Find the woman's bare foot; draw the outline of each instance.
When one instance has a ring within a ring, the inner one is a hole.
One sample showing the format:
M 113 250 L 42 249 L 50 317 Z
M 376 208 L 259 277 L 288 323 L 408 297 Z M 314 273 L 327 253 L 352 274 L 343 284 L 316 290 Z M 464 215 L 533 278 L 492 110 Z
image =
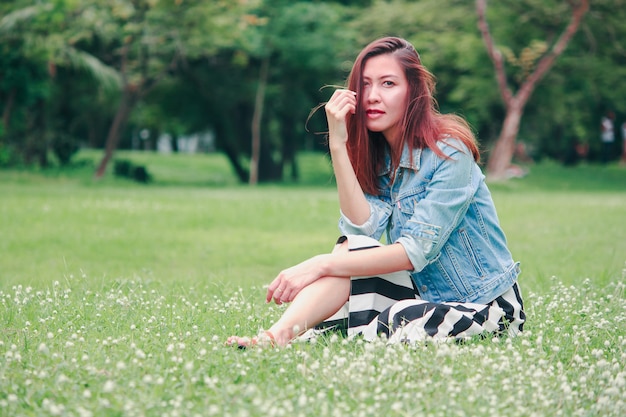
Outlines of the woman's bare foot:
M 226 345 L 232 346 L 236 346 L 242 349 L 255 346 L 264 347 L 270 347 L 285 346 L 289 344 L 296 333 L 292 330 L 273 329 L 273 328 L 266 331 L 262 331 L 256 336 L 251 338 L 247 337 L 231 336 L 226 340 Z
M 277 343 L 274 336 L 271 332 L 267 331 L 262 331 L 259 335 L 251 338 L 249 337 L 229 336 L 226 342 L 226 345 L 231 346 L 236 346 L 241 349 L 245 349 L 247 348 L 256 346 L 261 347 L 275 347 Z

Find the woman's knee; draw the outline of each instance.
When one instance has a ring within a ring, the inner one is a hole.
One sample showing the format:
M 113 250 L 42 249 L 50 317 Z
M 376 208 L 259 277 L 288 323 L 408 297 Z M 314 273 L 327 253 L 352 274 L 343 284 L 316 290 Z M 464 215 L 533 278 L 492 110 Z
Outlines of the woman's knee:
M 350 278 L 340 277 L 322 277 L 316 281 L 320 286 L 325 288 L 324 293 L 329 294 L 331 290 L 338 298 L 347 300 L 350 294 L 351 282 Z

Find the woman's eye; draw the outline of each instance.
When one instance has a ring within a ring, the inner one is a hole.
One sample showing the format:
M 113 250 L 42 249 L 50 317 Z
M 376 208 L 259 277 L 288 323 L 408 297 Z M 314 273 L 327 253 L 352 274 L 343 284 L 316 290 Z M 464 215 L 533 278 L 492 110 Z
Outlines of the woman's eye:
M 383 84 L 385 86 L 392 86 L 395 84 L 391 81 L 384 81 Z

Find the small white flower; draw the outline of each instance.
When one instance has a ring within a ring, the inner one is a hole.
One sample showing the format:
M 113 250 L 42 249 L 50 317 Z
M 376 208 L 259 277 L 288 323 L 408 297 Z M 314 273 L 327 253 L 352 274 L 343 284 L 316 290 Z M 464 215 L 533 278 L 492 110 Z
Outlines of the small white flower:
M 109 393 L 113 391 L 115 387 L 115 383 L 111 380 L 107 380 L 104 385 L 102 391 L 105 393 Z
M 92 412 L 81 407 L 78 407 L 77 410 L 79 417 L 93 417 L 93 413 Z

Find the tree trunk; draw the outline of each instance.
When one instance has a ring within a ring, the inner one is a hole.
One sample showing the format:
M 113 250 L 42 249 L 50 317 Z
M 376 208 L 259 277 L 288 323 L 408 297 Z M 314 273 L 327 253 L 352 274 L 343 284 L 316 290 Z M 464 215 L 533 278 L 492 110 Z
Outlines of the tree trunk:
M 117 148 L 121 135 L 121 133 L 127 122 L 132 109 L 136 100 L 133 93 L 126 88 L 122 96 L 121 101 L 108 133 L 105 146 L 105 153 L 95 173 L 95 178 L 98 179 L 102 178 L 109 162 L 112 158 L 114 152 Z
M 487 166 L 488 178 L 491 180 L 502 180 L 507 179 L 507 170 L 509 167 L 514 153 L 516 137 L 518 133 L 523 112 L 523 103 L 520 103 L 518 100 L 512 99 L 507 107 L 506 115 L 497 141 L 489 157 Z
M 6 103 L 3 110 L 3 119 L 4 135 L 8 135 L 11 116 L 15 100 L 16 93 L 16 89 L 14 87 L 9 93 Z
M 228 143 L 224 143 L 221 147 L 231 164 L 240 183 L 246 183 L 249 176 L 249 174 L 242 165 L 239 161 L 239 155 Z
M 267 84 L 269 65 L 269 57 L 265 57 L 262 62 L 260 71 L 255 103 L 254 115 L 253 115 L 251 131 L 252 135 L 252 140 L 249 185 L 255 185 L 258 183 L 259 175 L 259 165 L 261 146 L 261 127 L 265 93 L 265 89 Z
M 296 145 L 295 141 L 296 133 L 293 128 L 294 124 L 292 114 L 283 114 L 282 117 L 281 127 L 282 145 L 281 171 L 285 165 L 290 165 L 290 180 L 295 181 L 299 180 L 299 175 L 296 157 Z

